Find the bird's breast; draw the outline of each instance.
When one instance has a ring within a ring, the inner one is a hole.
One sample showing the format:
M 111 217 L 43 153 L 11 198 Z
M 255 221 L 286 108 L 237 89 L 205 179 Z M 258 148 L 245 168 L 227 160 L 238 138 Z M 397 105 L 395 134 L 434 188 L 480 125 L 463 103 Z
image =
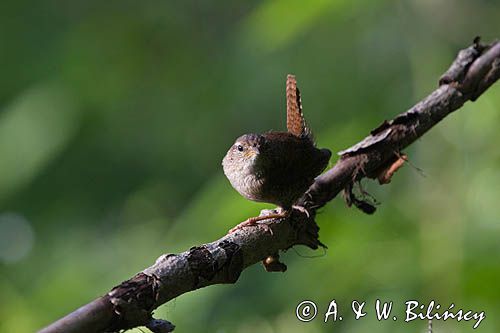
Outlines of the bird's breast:
M 259 172 L 249 163 L 239 163 L 238 161 L 232 160 L 227 156 L 223 161 L 223 167 L 224 173 L 230 182 L 233 188 L 238 191 L 241 195 L 250 200 L 257 201 L 262 201 L 261 194 L 264 181 Z

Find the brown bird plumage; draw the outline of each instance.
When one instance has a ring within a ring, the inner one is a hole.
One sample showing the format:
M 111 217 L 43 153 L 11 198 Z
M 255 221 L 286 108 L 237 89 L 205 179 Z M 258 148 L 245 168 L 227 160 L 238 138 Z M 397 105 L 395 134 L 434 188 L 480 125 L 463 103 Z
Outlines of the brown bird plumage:
M 283 217 L 291 211 L 293 205 L 303 194 L 327 165 L 332 152 L 327 149 L 318 149 L 315 145 L 311 134 L 307 128 L 303 115 L 299 92 L 294 75 L 288 75 L 286 88 L 287 106 L 287 124 L 288 132 L 270 132 L 262 134 L 246 134 L 238 138 L 228 151 L 222 162 L 224 172 L 233 187 L 243 196 L 248 199 L 276 204 L 283 209 L 283 213 L 249 219 L 232 230 L 257 223 L 257 221 L 274 217 Z
M 286 86 L 286 93 L 287 115 L 287 126 L 288 132 L 300 137 L 309 135 L 306 125 L 302 110 L 302 106 L 300 92 L 297 85 L 296 79 L 294 75 L 289 74 L 287 77 Z

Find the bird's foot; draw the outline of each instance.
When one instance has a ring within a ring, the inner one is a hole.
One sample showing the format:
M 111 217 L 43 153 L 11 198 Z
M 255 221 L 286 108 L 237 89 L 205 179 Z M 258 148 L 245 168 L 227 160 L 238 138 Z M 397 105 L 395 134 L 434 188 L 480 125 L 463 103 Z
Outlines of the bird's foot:
M 282 211 L 284 212 L 269 214 L 271 215 L 266 215 L 255 217 L 248 218 L 248 219 L 229 230 L 228 234 L 230 234 L 236 231 L 246 227 L 249 227 L 258 225 L 263 227 L 268 232 L 273 236 L 273 232 L 269 225 L 265 223 L 259 223 L 259 221 L 262 221 L 277 218 L 283 218 L 287 217 L 289 213 L 285 211 Z
M 306 218 L 310 218 L 310 214 L 306 208 L 302 206 L 297 205 L 293 205 L 292 208 L 297 210 L 303 213 L 308 217 Z

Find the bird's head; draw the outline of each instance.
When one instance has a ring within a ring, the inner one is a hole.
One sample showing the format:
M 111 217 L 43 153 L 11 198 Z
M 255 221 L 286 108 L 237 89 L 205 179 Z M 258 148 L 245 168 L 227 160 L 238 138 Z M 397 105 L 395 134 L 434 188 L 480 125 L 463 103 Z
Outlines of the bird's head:
M 231 146 L 223 160 L 223 165 L 225 172 L 231 170 L 243 172 L 244 171 L 251 172 L 257 161 L 264 145 L 265 140 L 263 136 L 258 134 L 246 134 L 236 139 L 235 143 Z

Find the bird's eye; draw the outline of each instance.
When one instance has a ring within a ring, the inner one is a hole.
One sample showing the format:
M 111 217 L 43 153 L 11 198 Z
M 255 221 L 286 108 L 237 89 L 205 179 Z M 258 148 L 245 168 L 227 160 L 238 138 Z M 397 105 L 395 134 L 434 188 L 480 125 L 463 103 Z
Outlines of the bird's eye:
M 238 151 L 242 152 L 244 149 L 242 145 L 238 145 L 237 148 Z

